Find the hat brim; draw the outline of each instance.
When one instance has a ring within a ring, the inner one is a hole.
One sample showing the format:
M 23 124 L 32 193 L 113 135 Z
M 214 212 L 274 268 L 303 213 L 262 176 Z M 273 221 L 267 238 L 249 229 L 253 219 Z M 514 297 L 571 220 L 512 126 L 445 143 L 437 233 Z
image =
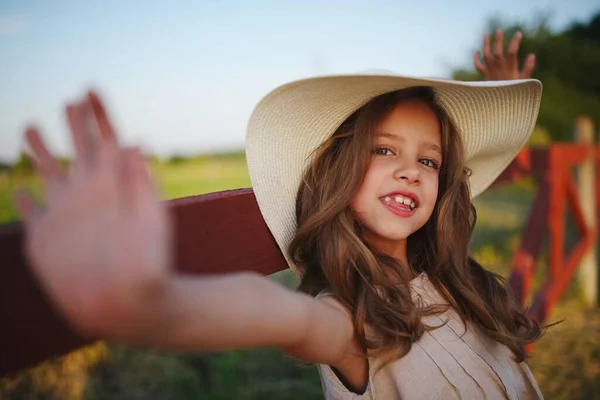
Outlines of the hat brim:
M 344 120 L 373 98 L 384 93 L 416 86 L 428 86 L 433 88 L 439 102 L 453 121 L 465 145 L 466 164 L 472 171 L 470 183 L 473 198 L 488 188 L 527 142 L 535 126 L 540 105 L 542 88 L 541 82 L 532 79 L 507 81 L 466 82 L 384 75 L 361 74 L 320 77 L 300 80 L 280 86 L 265 96 L 256 106 L 249 120 L 246 139 L 246 153 L 249 172 L 256 199 L 265 221 L 292 269 L 297 272 L 287 253 L 287 248 L 293 237 L 296 228 L 295 209 L 296 195 L 304 171 L 311 161 L 314 150 L 325 140 L 330 137 Z

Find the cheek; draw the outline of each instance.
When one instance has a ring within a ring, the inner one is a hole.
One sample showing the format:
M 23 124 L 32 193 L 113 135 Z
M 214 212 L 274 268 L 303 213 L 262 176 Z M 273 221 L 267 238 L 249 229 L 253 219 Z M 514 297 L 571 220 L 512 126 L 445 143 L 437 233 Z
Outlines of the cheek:
M 350 207 L 355 213 L 360 214 L 365 212 L 367 203 L 366 200 L 368 190 L 363 183 L 355 194 L 350 203 Z
M 437 200 L 439 183 L 438 177 L 437 175 L 431 176 L 427 183 L 425 193 L 427 203 L 431 209 L 433 209 Z
M 371 167 L 365 176 L 358 189 L 351 201 L 350 206 L 353 211 L 357 213 L 363 213 L 367 211 L 370 203 L 377 195 L 378 186 L 377 183 L 377 170 Z

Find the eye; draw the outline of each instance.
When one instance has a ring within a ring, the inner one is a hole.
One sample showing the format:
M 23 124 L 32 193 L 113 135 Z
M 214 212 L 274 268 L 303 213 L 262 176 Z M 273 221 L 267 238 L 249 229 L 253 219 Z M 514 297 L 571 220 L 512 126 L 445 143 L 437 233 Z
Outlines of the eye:
M 432 168 L 437 169 L 435 170 L 439 169 L 439 165 L 435 160 L 431 159 L 421 159 L 420 162 L 425 165 Z
M 383 146 L 378 146 L 380 147 L 375 147 L 373 150 L 373 154 L 378 155 L 385 156 L 390 155 L 394 155 L 394 153 L 391 148 Z

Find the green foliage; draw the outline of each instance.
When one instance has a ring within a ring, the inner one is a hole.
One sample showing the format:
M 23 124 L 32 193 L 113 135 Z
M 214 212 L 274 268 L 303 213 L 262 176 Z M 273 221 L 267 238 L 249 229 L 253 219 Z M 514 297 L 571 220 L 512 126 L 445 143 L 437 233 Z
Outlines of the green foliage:
M 173 165 L 184 164 L 187 162 L 192 162 L 196 164 L 208 163 L 213 162 L 245 162 L 245 151 L 232 151 L 230 152 L 224 152 L 209 154 L 187 155 L 187 156 L 179 154 L 171 156 L 166 163 L 169 165 Z
M 185 156 L 181 155 L 174 155 L 169 158 L 169 164 L 176 165 L 184 163 L 187 159 Z
M 81 400 L 90 384 L 90 371 L 92 367 L 110 357 L 110 351 L 104 343 L 97 343 L 66 355 L 60 358 L 49 360 L 36 367 L 32 368 L 14 376 L 4 378 L 0 383 L 0 399 L 7 400 L 34 399 L 63 400 Z
M 29 173 L 33 172 L 35 166 L 34 162 L 31 158 L 27 153 L 22 151 L 19 156 L 19 157 L 13 167 L 14 171 L 25 173 Z
M 295 399 L 301 392 L 301 399 L 322 399 L 321 387 L 316 369 L 298 367 L 296 361 L 273 349 L 261 349 L 212 354 L 203 354 L 162 352 L 146 349 L 138 349 L 114 344 L 110 345 L 111 357 L 89 369 L 90 379 L 83 398 L 90 400 L 145 400 L 150 399 L 163 400 L 196 399 L 229 400 L 234 398 L 243 400 L 282 399 Z
M 552 139 L 559 141 L 573 141 L 573 125 L 576 118 L 581 115 L 589 115 L 594 121 L 596 127 L 600 126 L 600 95 L 595 95 L 582 92 L 562 82 L 557 77 L 549 77 L 543 81 L 544 85 L 544 94 L 543 94 L 538 123 L 550 132 Z
M 547 129 L 546 129 L 541 126 L 536 126 L 529 140 L 527 145 L 530 147 L 546 147 L 550 145 L 552 141 L 549 133 Z
M 504 32 L 505 49 L 514 33 L 519 30 L 524 34 L 519 55 L 520 66 L 528 54 L 532 53 L 536 54 L 536 68 L 532 77 L 542 81 L 544 88 L 538 124 L 548 131 L 553 141 L 569 141 L 573 139 L 572 129 L 575 118 L 582 114 L 589 115 L 594 121 L 596 126 L 600 126 L 600 53 L 600 39 L 598 34 L 600 23 L 600 12 L 587 23 L 580 23 L 562 32 L 551 32 L 547 18 L 542 18 L 532 24 L 509 23 L 498 20 L 490 21 L 488 32 L 492 33 L 497 28 L 502 28 Z M 460 68 L 455 70 L 452 75 L 456 79 L 471 81 L 484 79 L 476 70 Z
M 198 399 L 203 398 L 204 388 L 196 370 L 186 363 L 184 359 L 172 354 L 149 350 L 144 350 L 117 345 L 110 345 L 111 357 L 93 366 L 90 370 L 90 380 L 83 398 L 91 400 L 143 400 L 154 399 L 158 400 L 177 399 Z

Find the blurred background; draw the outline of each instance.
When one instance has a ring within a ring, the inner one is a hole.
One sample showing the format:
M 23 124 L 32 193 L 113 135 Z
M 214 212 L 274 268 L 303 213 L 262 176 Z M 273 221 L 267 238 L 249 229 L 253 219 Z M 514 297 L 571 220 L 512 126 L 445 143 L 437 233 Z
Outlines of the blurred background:
M 97 88 L 104 97 L 124 141 L 143 145 L 166 199 L 250 186 L 243 150 L 246 121 L 258 99 L 277 86 L 291 80 L 310 76 L 386 69 L 413 76 L 482 80 L 473 67 L 473 53 L 482 48 L 483 34 L 504 28 L 506 43 L 518 29 L 524 33 L 519 59 L 534 52 L 538 61 L 533 76 L 544 83 L 542 107 L 530 146 L 539 147 L 573 140 L 574 119 L 585 114 L 600 128 L 600 5 L 597 0 L 419 1 L 245 1 L 221 0 L 173 1 L 0 1 L 0 224 L 19 220 L 10 198 L 17 187 L 28 186 L 39 194 L 40 184 L 23 144 L 22 133 L 27 123 L 39 123 L 54 150 L 68 166 L 72 152 L 63 111 L 66 102 L 82 95 L 87 88 Z M 219 354 L 188 354 L 134 348 L 102 342 L 0 380 L 0 399 L 140 399 L 322 399 L 322 392 L 316 368 L 303 366 L 275 350 L 238 351 Z M 534 349 L 529 363 L 546 399 L 600 399 L 600 308 L 586 306 L 575 278 L 549 319 L 565 321 L 548 331 Z M 473 256 L 489 269 L 507 276 L 536 190 L 536 181 L 526 178 L 513 183 L 494 186 L 476 201 L 479 218 L 472 244 Z M 547 247 L 537 261 L 536 286 L 546 276 Z M 272 276 L 288 286 L 297 284 L 288 272 Z

